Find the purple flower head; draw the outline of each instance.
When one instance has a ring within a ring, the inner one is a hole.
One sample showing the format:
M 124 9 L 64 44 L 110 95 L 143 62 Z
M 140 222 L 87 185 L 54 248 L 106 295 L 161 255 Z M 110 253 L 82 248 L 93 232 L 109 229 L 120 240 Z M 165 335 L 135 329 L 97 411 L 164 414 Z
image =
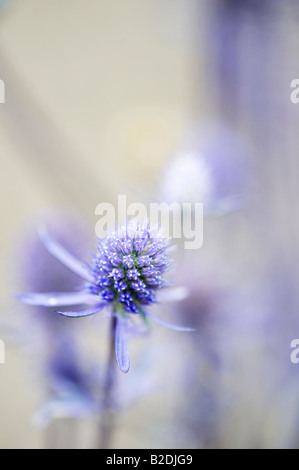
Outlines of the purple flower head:
M 171 265 L 168 256 L 169 242 L 164 240 L 157 229 L 152 229 L 147 222 L 137 224 L 132 220 L 114 232 L 108 233 L 106 237 L 98 240 L 97 253 L 93 255 L 90 265 L 82 263 L 51 237 L 45 229 L 40 230 L 41 239 L 49 252 L 72 271 L 85 281 L 75 292 L 54 292 L 21 294 L 16 297 L 27 304 L 54 307 L 81 305 L 81 310 L 57 311 L 62 315 L 69 317 L 83 317 L 95 314 L 107 307 L 115 319 L 115 351 L 118 364 L 122 372 L 128 372 L 130 364 L 129 359 L 129 345 L 128 341 L 131 316 L 139 316 L 147 326 L 149 318 L 160 324 L 177 330 L 188 331 L 192 329 L 169 324 L 149 312 L 147 307 L 162 300 L 167 301 L 177 300 L 186 297 L 187 293 L 184 288 L 171 288 L 163 275 Z
M 114 303 L 117 309 L 130 313 L 142 313 L 142 306 L 156 302 L 156 295 L 158 290 L 167 284 L 163 276 L 165 270 L 170 266 L 166 255 L 162 264 L 160 256 L 166 253 L 168 245 L 158 234 L 150 228 L 148 224 L 138 225 L 133 229 L 129 226 L 117 232 L 110 233 L 105 239 L 100 239 L 98 243 L 98 253 L 93 259 L 90 271 L 91 278 L 86 287 L 87 291 L 93 293 L 99 300 Z M 126 254 L 129 248 L 130 254 Z

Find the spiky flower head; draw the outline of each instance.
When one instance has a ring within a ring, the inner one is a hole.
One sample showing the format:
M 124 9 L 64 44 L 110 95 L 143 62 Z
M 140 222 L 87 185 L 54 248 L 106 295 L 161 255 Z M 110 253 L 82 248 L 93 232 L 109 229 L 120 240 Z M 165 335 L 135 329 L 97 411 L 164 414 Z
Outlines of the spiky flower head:
M 167 253 L 168 243 L 162 239 L 158 231 L 151 229 L 147 222 L 136 226 L 129 225 L 109 234 L 105 239 L 98 239 L 98 252 L 93 258 L 91 270 L 92 280 L 87 286 L 88 291 L 106 302 L 111 303 L 129 313 L 139 313 L 142 306 L 156 302 L 156 295 L 158 290 L 167 285 L 167 281 L 163 277 L 164 273 L 168 270 L 170 263 Z

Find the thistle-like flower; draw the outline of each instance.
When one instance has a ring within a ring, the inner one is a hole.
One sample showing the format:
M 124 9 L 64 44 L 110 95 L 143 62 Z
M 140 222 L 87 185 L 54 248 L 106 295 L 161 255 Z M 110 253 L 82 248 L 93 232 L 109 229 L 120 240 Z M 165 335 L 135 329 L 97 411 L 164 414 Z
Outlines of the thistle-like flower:
M 55 307 L 81 305 L 80 310 L 63 311 L 57 310 L 60 314 L 69 317 L 83 317 L 95 314 L 108 307 L 114 320 L 115 350 L 117 362 L 122 372 L 128 372 L 130 366 L 129 351 L 129 322 L 132 317 L 138 315 L 146 323 L 151 319 L 164 326 L 183 331 L 192 331 L 193 329 L 170 324 L 155 316 L 149 312 L 147 307 L 162 300 L 179 300 L 187 296 L 186 288 L 172 288 L 163 276 L 170 266 L 170 261 L 168 257 L 169 240 L 164 240 L 157 229 L 152 229 L 147 222 L 137 224 L 132 220 L 125 225 L 114 232 L 108 233 L 106 237 L 98 240 L 97 253 L 93 255 L 90 265 L 81 263 L 62 246 L 51 237 L 45 229 L 40 230 L 41 239 L 50 253 L 85 281 L 76 292 L 54 293 L 32 293 L 17 295 L 18 299 L 28 304 Z

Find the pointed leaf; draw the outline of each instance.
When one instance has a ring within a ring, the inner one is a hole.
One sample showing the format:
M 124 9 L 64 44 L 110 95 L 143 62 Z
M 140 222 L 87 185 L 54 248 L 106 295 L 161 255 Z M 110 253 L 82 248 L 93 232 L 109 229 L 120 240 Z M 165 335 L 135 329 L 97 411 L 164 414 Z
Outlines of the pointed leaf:
M 77 318 L 82 317 L 89 316 L 99 312 L 100 311 L 105 307 L 106 303 L 100 303 L 93 306 L 89 307 L 88 308 L 76 311 L 58 311 L 56 312 L 60 314 L 67 317 Z
M 31 305 L 35 305 L 48 307 L 67 306 L 83 304 L 94 302 L 94 296 L 88 294 L 83 292 L 49 292 L 47 293 L 29 293 L 19 294 L 15 295 L 15 299 L 16 298 L 24 303 Z
M 169 323 L 157 317 L 151 313 L 146 312 L 145 314 L 151 319 L 158 324 L 159 324 L 162 326 L 175 330 L 180 331 L 184 331 L 189 332 L 196 331 L 194 328 L 186 327 Z
M 69 269 L 76 274 L 82 278 L 91 282 L 92 278 L 87 268 L 74 256 L 70 253 L 58 242 L 51 237 L 47 231 L 45 227 L 39 227 L 38 231 L 41 239 L 45 247 L 52 255 Z

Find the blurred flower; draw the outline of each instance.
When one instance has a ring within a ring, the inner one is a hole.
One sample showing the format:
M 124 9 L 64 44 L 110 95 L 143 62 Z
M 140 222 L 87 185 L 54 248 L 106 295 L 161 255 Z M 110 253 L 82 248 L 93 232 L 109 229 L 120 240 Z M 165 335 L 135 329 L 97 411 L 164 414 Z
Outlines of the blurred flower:
M 161 237 L 158 231 L 150 228 L 147 222 L 136 224 L 133 220 L 117 231 L 108 234 L 106 238 L 98 240 L 98 253 L 93 255 L 91 266 L 84 265 L 49 235 L 45 229 L 40 231 L 41 238 L 49 252 L 71 270 L 84 279 L 85 283 L 75 292 L 60 292 L 32 293 L 17 295 L 18 299 L 27 304 L 51 307 L 79 305 L 88 305 L 84 309 L 72 311 L 59 311 L 60 314 L 69 317 L 83 317 L 95 314 L 108 306 L 114 321 L 115 351 L 118 364 L 122 372 L 128 372 L 130 366 L 129 355 L 129 326 L 130 316 L 138 314 L 147 326 L 148 318 L 168 327 L 188 332 L 192 329 L 170 324 L 155 316 L 145 308 L 149 305 L 155 303 L 159 300 L 158 294 L 161 289 L 170 285 L 162 278 L 170 263 L 167 256 L 168 244 Z M 165 294 L 159 296 L 165 300 L 175 300 L 186 295 L 185 289 L 171 289 Z
M 69 337 L 61 338 L 57 348 L 45 365 L 44 372 L 44 381 L 49 384 L 48 391 L 48 396 L 33 416 L 33 423 L 40 427 L 46 427 L 53 419 L 69 417 L 79 418 L 99 412 L 99 403 L 96 397 L 95 390 L 98 380 L 97 368 L 93 367 L 89 370 L 80 363 L 80 358 L 78 354 L 77 347 L 73 337 Z
M 185 153 L 178 154 L 169 164 L 165 173 L 162 186 L 163 190 L 162 195 L 163 200 L 168 199 L 174 201 L 179 201 L 180 203 L 201 201 L 211 197 L 212 193 L 212 187 L 213 183 L 209 169 L 202 155 L 196 155 L 196 153 L 189 151 Z
M 224 126 L 219 126 L 215 124 L 209 129 L 195 129 L 178 151 L 176 155 L 171 158 L 165 168 L 160 183 L 160 199 L 169 203 L 176 202 L 182 203 L 197 202 L 204 204 L 204 214 L 214 216 L 224 215 L 229 212 L 241 209 L 246 201 L 246 194 L 248 190 L 249 174 L 248 161 L 245 148 L 234 133 Z

